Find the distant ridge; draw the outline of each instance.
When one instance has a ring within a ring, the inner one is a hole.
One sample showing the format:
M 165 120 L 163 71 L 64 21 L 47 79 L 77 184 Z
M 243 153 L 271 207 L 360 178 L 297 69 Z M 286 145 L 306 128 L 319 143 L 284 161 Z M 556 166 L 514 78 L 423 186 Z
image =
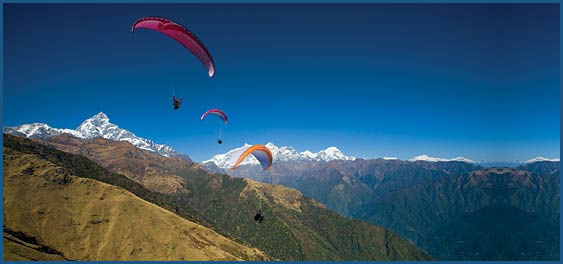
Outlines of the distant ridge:
M 120 128 L 116 125 L 109 122 L 108 116 L 102 112 L 99 113 L 87 119 L 79 126 L 75 130 L 71 129 L 67 129 L 53 128 L 44 123 L 35 123 L 3 128 L 4 133 L 20 136 L 24 136 L 28 138 L 40 138 L 44 139 L 51 136 L 55 136 L 63 134 L 69 134 L 75 137 L 83 139 L 91 139 L 100 137 L 116 141 L 126 141 L 141 149 L 157 153 L 163 156 L 168 157 L 181 155 L 180 153 L 168 146 L 163 144 L 157 144 L 151 140 L 139 137 L 130 131 Z
M 279 147 L 271 143 L 267 143 L 266 145 L 272 153 L 275 162 L 278 161 L 321 161 L 325 162 L 333 160 L 353 160 L 357 158 L 345 155 L 341 150 L 336 147 L 329 147 L 316 153 L 307 150 L 302 152 L 297 152 L 295 148 L 290 146 L 283 146 Z M 225 153 L 213 156 L 210 160 L 203 161 L 204 164 L 213 163 L 220 168 L 225 169 L 229 167 L 229 162 L 235 154 L 240 152 L 240 150 L 250 147 L 250 144 L 244 144 L 243 146 L 236 148 Z M 256 165 L 260 164 L 255 158 L 251 156 L 243 161 L 241 165 L 249 164 Z

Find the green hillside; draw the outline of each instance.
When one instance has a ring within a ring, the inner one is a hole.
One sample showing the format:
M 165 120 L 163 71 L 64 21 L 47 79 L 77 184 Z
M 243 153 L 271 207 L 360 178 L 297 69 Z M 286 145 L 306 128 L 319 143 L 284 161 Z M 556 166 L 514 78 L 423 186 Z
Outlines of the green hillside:
M 361 217 L 372 223 L 384 226 L 396 231 L 404 237 L 410 239 L 440 260 L 559 260 L 559 177 L 554 177 L 550 174 L 542 175 L 514 169 L 498 169 L 494 168 L 472 172 L 458 176 L 448 176 L 433 182 L 413 186 L 390 193 L 374 204 L 371 210 L 367 211 Z
M 384 228 L 372 226 L 363 222 L 348 219 L 326 209 L 318 203 L 304 196 L 298 191 L 280 186 L 274 186 L 217 174 L 211 174 L 196 166 L 181 170 L 177 173 L 183 179 L 187 192 L 164 194 L 148 190 L 138 183 L 122 175 L 110 172 L 85 157 L 64 152 L 29 140 L 4 134 L 4 146 L 25 153 L 31 153 L 62 167 L 70 173 L 79 177 L 89 178 L 122 187 L 143 199 L 176 213 L 185 218 L 209 227 L 218 232 L 244 244 L 258 248 L 274 258 L 285 260 L 428 260 L 430 257 L 407 241 Z M 254 212 L 261 209 L 267 219 L 259 224 L 253 220 Z

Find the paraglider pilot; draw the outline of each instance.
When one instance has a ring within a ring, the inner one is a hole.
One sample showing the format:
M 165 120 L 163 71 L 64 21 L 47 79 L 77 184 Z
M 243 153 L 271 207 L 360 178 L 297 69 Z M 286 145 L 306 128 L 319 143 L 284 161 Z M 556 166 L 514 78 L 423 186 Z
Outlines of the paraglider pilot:
M 173 109 L 175 110 L 179 109 L 182 102 L 182 99 L 178 98 L 177 98 L 174 96 L 172 96 L 173 104 Z
M 262 215 L 260 210 L 259 209 L 254 217 L 254 220 L 259 222 L 260 223 L 264 220 L 264 216 Z
M 209 115 L 215 116 L 223 120 L 223 121 L 225 125 L 228 121 L 228 118 L 224 112 L 218 109 L 211 109 L 207 111 L 201 116 L 201 119 L 202 121 Z M 218 144 L 222 144 L 223 142 L 219 135 Z

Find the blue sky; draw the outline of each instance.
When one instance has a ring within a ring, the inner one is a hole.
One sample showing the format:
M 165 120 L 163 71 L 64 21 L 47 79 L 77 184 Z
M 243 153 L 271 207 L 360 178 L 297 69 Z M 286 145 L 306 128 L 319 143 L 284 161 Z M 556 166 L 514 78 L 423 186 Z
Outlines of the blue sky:
M 507 161 L 538 156 L 559 157 L 560 123 L 559 6 L 555 4 L 291 4 L 80 4 L 16 5 L 4 5 L 4 47 L 3 126 L 10 126 L 34 122 L 44 122 L 54 127 L 75 128 L 85 119 L 103 110 L 112 122 L 141 136 L 169 145 L 199 161 L 241 145 L 272 142 L 278 145 L 292 145 L 298 150 L 316 151 L 335 145 L 348 154 L 361 157 L 395 156 L 404 159 L 423 154 L 441 157 L 463 156 L 476 160 Z M 216 61 L 216 76 L 210 79 L 198 61 L 181 46 L 165 36 L 145 29 L 130 34 L 131 23 L 142 16 L 162 16 L 181 23 L 197 35 L 207 46 Z M 209 108 L 220 108 L 229 115 L 230 122 L 223 130 L 224 145 L 217 145 L 213 125 L 199 122 L 200 115 Z M 170 100 L 173 91 L 185 101 L 182 109 L 173 112 Z

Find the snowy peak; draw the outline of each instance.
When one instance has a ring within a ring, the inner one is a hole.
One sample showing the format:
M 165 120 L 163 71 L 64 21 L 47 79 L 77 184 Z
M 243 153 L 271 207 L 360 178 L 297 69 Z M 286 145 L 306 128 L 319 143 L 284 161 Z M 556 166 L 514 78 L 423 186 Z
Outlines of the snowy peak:
M 33 124 L 28 124 L 15 127 L 10 127 L 4 128 L 4 133 L 14 133 L 18 132 L 23 134 L 27 137 L 31 137 L 32 135 L 40 133 L 41 134 L 48 134 L 52 133 L 52 128 L 46 124 L 42 123 L 31 123 Z
M 475 163 L 475 162 L 469 159 L 462 157 L 457 157 L 449 159 L 431 157 L 427 155 L 422 155 L 409 159 L 408 161 L 414 162 L 415 161 L 438 162 L 457 161 L 471 163 Z
M 214 163 L 220 168 L 221 168 L 225 169 L 230 167 L 231 163 L 232 160 L 243 151 L 251 146 L 250 144 L 245 143 L 242 147 L 236 148 L 229 151 L 227 153 L 215 155 L 212 159 L 202 162 L 205 163 L 210 163 L 210 162 Z M 252 156 L 250 156 L 242 162 L 241 161 L 241 165 L 248 164 L 259 164 L 258 160 Z
M 330 147 L 328 148 L 317 153 L 316 152 L 316 157 L 314 157 L 314 159 L 320 161 L 341 160 L 353 160 L 356 158 L 351 156 L 346 156 L 342 151 L 335 147 Z
M 85 129 L 89 127 L 98 127 L 107 126 L 109 123 L 110 125 L 108 116 L 104 113 L 103 112 L 99 112 L 99 113 L 90 118 L 86 119 L 76 130 L 81 130 Z
M 294 147 L 290 146 L 283 146 L 279 147 L 274 144 L 270 142 L 264 145 L 269 148 L 275 160 L 285 161 L 300 160 L 325 161 L 326 162 L 332 160 L 352 160 L 356 158 L 347 156 L 336 147 L 329 147 L 316 153 L 306 150 L 302 152 L 298 152 Z
M 525 163 L 532 163 L 537 162 L 544 161 L 559 162 L 560 160 L 560 158 L 555 158 L 551 159 L 543 157 L 537 157 L 526 161 Z
M 46 124 L 42 123 L 33 123 L 31 124 L 27 124 L 14 127 L 7 127 L 3 129 L 4 134 L 5 133 L 24 136 L 28 138 L 41 138 L 43 139 L 51 136 L 55 136 L 63 134 L 70 134 L 76 137 L 83 138 L 83 135 L 74 130 L 70 129 L 61 129 L 53 128 Z
M 335 147 L 329 147 L 316 153 L 306 150 L 302 152 L 297 152 L 294 147 L 286 146 L 278 147 L 272 143 L 265 144 L 271 151 L 275 159 L 284 161 L 301 160 L 323 161 L 326 162 L 333 160 L 352 160 L 356 158 L 351 156 L 347 156 L 341 151 Z
M 421 155 L 410 159 L 407 161 L 425 161 L 432 162 L 447 161 L 446 159 L 440 158 L 431 157 L 427 155 Z
M 469 163 L 475 163 L 475 161 L 468 159 L 464 157 L 456 157 L 448 160 L 449 161 L 457 161 Z
M 109 123 L 109 118 L 105 113 L 101 112 L 98 113 L 90 118 L 86 119 L 83 123 L 83 124 L 89 122 L 93 123 L 100 126 Z
M 157 144 L 150 140 L 136 136 L 130 131 L 120 128 L 116 125 L 109 122 L 108 116 L 102 112 L 101 112 L 85 120 L 76 130 L 52 128 L 46 124 L 38 123 L 29 124 L 13 127 L 6 127 L 3 129 L 4 133 L 19 135 L 22 134 L 29 138 L 44 138 L 64 134 L 68 134 L 83 139 L 90 139 L 100 137 L 116 141 L 126 141 L 141 149 L 157 153 L 163 156 L 168 157 L 181 154 L 166 145 Z
M 327 162 L 333 160 L 354 160 L 356 157 L 347 156 L 335 147 L 330 147 L 324 150 L 314 153 L 308 150 L 299 153 L 293 146 L 283 146 L 279 147 L 270 142 L 265 145 L 272 153 L 274 161 L 314 161 Z M 214 163 L 219 167 L 224 169 L 229 167 L 230 162 L 236 154 L 240 155 L 241 151 L 251 146 L 252 145 L 246 144 L 244 146 L 231 150 L 226 153 L 213 156 L 210 160 L 205 161 L 202 163 Z M 260 164 L 253 156 L 248 156 L 240 165 L 249 164 Z
M 129 132 L 130 136 L 134 137 L 134 134 L 128 131 L 121 129 L 116 125 L 109 122 L 109 118 L 102 112 L 101 112 L 86 120 L 75 130 L 81 133 L 87 138 L 103 137 L 114 140 L 118 140 L 120 136 L 116 133 L 123 132 Z

